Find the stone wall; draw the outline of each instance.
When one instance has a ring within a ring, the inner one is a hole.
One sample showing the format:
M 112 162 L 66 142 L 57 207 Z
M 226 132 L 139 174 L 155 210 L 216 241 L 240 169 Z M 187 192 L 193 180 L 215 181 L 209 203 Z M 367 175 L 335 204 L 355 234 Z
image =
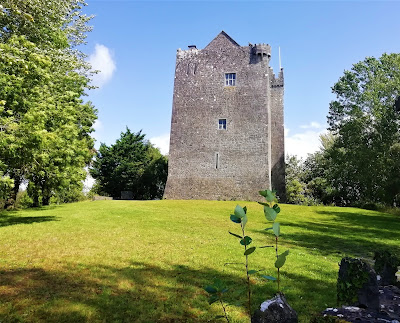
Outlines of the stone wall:
M 283 140 L 283 71 L 276 79 L 269 65 L 270 47 L 264 44 L 258 45 L 240 46 L 225 33 L 221 32 L 207 47 L 201 50 L 192 47 L 187 50 L 178 50 L 177 55 L 174 89 L 169 160 L 168 178 L 164 197 L 168 199 L 235 199 L 258 200 L 258 190 L 271 188 L 271 179 L 274 187 L 284 190 L 284 179 L 281 175 L 282 170 Z M 236 73 L 236 86 L 225 86 L 225 73 Z M 226 129 L 219 129 L 219 119 L 226 119 Z M 271 178 L 271 171 L 277 164 L 280 168 L 275 173 L 280 175 Z M 271 149 L 271 139 L 277 142 L 276 149 Z

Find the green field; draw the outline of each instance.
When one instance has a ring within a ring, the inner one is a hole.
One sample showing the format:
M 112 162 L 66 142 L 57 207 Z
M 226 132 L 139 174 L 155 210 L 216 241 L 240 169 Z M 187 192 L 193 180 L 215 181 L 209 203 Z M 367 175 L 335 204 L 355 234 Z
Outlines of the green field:
M 237 264 L 224 266 L 225 263 L 243 262 L 242 249 L 237 239 L 228 234 L 228 230 L 239 233 L 239 226 L 228 219 L 236 204 L 247 205 L 249 221 L 247 225 L 248 234 L 253 238 L 254 244 L 259 246 L 273 243 L 272 233 L 262 230 L 267 227 L 261 204 L 251 202 L 198 201 L 106 201 L 84 202 L 0 214 L 0 322 L 209 322 L 222 312 L 217 304 L 209 305 L 203 287 L 217 277 L 225 281 L 230 288 L 227 298 L 228 312 L 233 322 L 248 322 L 245 306 L 237 303 L 245 300 L 244 295 L 234 291 L 245 285 L 243 265 Z M 371 257 L 374 250 L 387 247 L 400 253 L 400 218 L 394 215 L 352 208 L 281 205 L 281 251 L 290 248 L 290 254 L 282 271 L 282 283 L 287 299 L 299 314 L 301 322 L 307 322 L 312 314 L 335 304 L 336 280 L 339 260 L 345 255 Z M 249 258 L 251 269 L 266 269 L 263 273 L 275 275 L 273 248 L 257 249 Z M 254 309 L 264 300 L 273 296 L 277 284 L 254 276 L 253 281 Z

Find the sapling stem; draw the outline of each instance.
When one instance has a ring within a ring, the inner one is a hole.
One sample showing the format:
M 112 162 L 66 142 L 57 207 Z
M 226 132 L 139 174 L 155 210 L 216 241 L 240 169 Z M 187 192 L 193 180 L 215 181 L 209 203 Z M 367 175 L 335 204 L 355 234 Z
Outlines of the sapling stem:
M 278 293 L 280 293 L 280 268 L 277 268 L 277 279 L 278 289 Z M 278 238 L 276 235 L 275 239 L 276 238 L 276 257 L 278 260 Z
M 225 318 L 228 323 L 230 322 L 227 316 L 226 310 L 221 298 L 220 296 L 219 300 L 223 309 Z
M 245 255 L 246 259 L 245 265 L 246 269 L 247 282 L 248 292 L 248 311 L 251 318 L 251 292 L 250 283 L 250 279 L 248 271 L 248 255 Z M 243 227 L 242 228 L 242 234 L 244 240 L 245 234 Z M 247 247 L 246 243 L 244 246 L 245 247 L 245 251 L 246 253 Z

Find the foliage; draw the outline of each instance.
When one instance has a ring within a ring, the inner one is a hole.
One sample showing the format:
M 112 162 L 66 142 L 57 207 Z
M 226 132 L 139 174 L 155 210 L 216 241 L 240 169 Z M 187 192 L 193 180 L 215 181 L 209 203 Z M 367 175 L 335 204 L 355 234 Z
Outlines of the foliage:
M 122 191 L 132 191 L 134 199 L 151 199 L 162 198 L 167 176 L 167 159 L 145 139 L 145 135 L 140 132 L 136 133 L 131 132 L 128 127 L 125 132 L 121 133 L 121 137 L 117 140 L 115 144 L 108 146 L 102 143 L 92 164 L 90 169 L 90 173 L 97 182 L 98 188 L 97 194 L 119 197 Z
M 289 249 L 279 255 L 278 250 L 278 239 L 280 235 L 280 223 L 276 221 L 277 216 L 280 212 L 280 208 L 277 203 L 275 192 L 269 190 L 265 190 L 258 193 L 266 199 L 265 203 L 259 202 L 259 203 L 264 206 L 264 214 L 267 220 L 272 223 L 272 227 L 265 229 L 266 230 L 272 230 L 275 237 L 275 246 L 276 260 L 274 265 L 277 270 L 277 278 L 269 276 L 262 276 L 269 280 L 276 280 L 278 288 L 278 293 L 280 293 L 280 268 L 285 264 L 287 255 L 289 254 Z
M 218 276 L 230 290 L 223 295 L 224 303 L 228 305 L 230 322 L 248 322 L 247 309 L 237 305 L 237 287 L 243 284 L 243 254 L 236 238 L 228 239 L 227 216 L 242 202 L 234 201 L 159 200 L 155 201 L 89 201 L 0 213 L 0 233 L 1 275 L 3 284 L 0 290 L 0 320 L 4 322 L 118 322 L 215 322 L 215 316 L 223 313 L 216 304 L 209 306 L 207 292 L 201 292 L 203 287 L 211 283 L 210 278 Z M 280 220 L 282 228 L 279 248 L 283 250 L 290 249 L 290 272 L 282 271 L 281 285 L 290 304 L 299 314 L 299 322 L 309 322 L 311 314 L 335 306 L 338 263 L 344 255 L 373 257 L 367 252 L 383 246 L 396 253 L 400 252 L 399 240 L 400 224 L 398 216 L 380 212 L 351 208 L 315 206 L 280 205 L 284 214 Z M 264 229 L 266 220 L 259 204 L 246 201 L 249 222 L 245 228 L 254 240 L 252 244 L 273 238 Z M 257 276 L 252 276 L 252 304 L 259 304 L 276 292 L 276 284 L 262 283 Z M 251 258 L 251 266 L 271 273 L 275 271 L 272 250 L 258 248 Z M 241 265 L 220 266 L 227 262 L 237 262 Z M 261 257 L 262 249 L 272 258 Z M 233 229 L 239 225 L 232 223 Z
M 302 160 L 293 155 L 294 156 L 287 156 L 286 167 L 285 166 L 286 175 L 285 173 L 287 202 L 293 204 L 297 204 L 301 205 L 306 203 L 307 197 L 307 188 L 306 184 L 303 180 L 304 174 L 304 168 Z
M 29 196 L 26 190 L 24 190 L 18 192 L 15 203 L 15 208 L 18 209 L 25 209 L 30 207 L 33 205 L 33 201 Z
M 381 277 L 383 284 L 387 284 L 386 283 L 394 285 L 398 282 L 395 275 L 400 265 L 400 258 L 396 256 L 398 255 L 392 254 L 389 250 L 385 249 L 380 251 L 376 251 L 374 255 L 374 268 L 377 274 L 381 275 Z
M 346 266 L 347 270 L 346 273 L 346 277 L 342 277 L 339 275 L 337 283 L 337 301 L 338 305 L 351 305 L 357 302 L 358 296 L 358 292 L 368 280 L 369 277 L 365 262 L 359 259 L 349 258 L 351 257 L 344 257 L 341 263 L 341 266 Z
M 0 174 L 0 201 L 3 200 L 3 201 L 9 196 L 11 191 L 13 187 L 13 180 L 8 177 L 3 175 L 1 171 Z
M 84 103 L 82 99 L 86 89 L 90 89 L 90 66 L 85 62 L 83 53 L 73 48 L 77 45 L 84 43 L 85 33 L 91 29 L 86 23 L 92 18 L 81 14 L 83 2 L 79 0 L 37 0 L 27 1 L 5 0 L 0 8 L 0 94 L 0 157 L 6 166 L 6 173 L 14 182 L 14 187 L 9 200 L 15 200 L 21 182 L 25 179 L 30 183 L 30 191 L 34 206 L 48 204 L 52 196 L 79 184 L 85 176 L 83 168 L 90 160 L 92 156 L 93 140 L 90 136 L 92 125 L 96 117 L 96 112 L 90 102 Z
M 374 268 L 378 274 L 379 273 L 384 269 L 385 265 L 389 265 L 393 267 L 395 267 L 400 266 L 400 259 L 394 255 L 392 255 L 389 250 L 384 250 L 380 252 L 376 252 L 374 258 L 375 261 Z
M 215 279 L 213 283 L 213 285 L 209 285 L 204 288 L 205 291 L 210 295 L 209 298 L 208 302 L 210 305 L 218 301 L 220 302 L 221 306 L 223 309 L 224 315 L 219 315 L 215 317 L 215 319 L 224 318 L 225 318 L 228 323 L 229 323 L 229 320 L 227 315 L 226 308 L 223 302 L 223 294 L 227 292 L 228 290 L 220 279 Z
M 371 200 L 388 205 L 392 205 L 398 202 L 400 194 L 400 180 L 398 175 L 400 170 L 400 134 L 399 130 L 400 118 L 400 113 L 395 106 L 395 101 L 400 95 L 400 54 L 384 54 L 379 58 L 367 57 L 364 61 L 354 64 L 350 71 L 345 71 L 344 74 L 332 88 L 336 98 L 330 105 L 328 119 L 330 129 L 336 138 L 333 145 L 328 151 L 328 157 L 330 164 L 328 180 L 335 189 L 341 205 L 361 205 Z
M 320 150 L 308 156 L 305 160 L 299 159 L 295 156 L 287 156 L 286 167 L 286 182 L 288 201 L 290 203 L 302 205 L 314 205 L 323 204 L 328 205 L 337 203 L 340 204 L 340 200 L 337 196 L 336 191 L 331 184 L 331 173 L 330 173 L 332 161 L 328 155 L 329 150 L 333 145 L 335 138 L 331 132 L 320 135 Z

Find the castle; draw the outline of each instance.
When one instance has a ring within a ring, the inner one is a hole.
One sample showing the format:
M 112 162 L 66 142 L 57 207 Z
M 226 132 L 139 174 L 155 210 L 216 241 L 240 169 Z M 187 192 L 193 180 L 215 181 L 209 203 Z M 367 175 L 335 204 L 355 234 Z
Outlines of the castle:
M 186 50 L 177 49 L 171 129 L 168 176 L 164 198 L 169 199 L 229 199 L 259 200 L 258 190 L 270 188 L 275 189 L 281 198 L 285 199 L 285 182 L 283 104 L 284 85 L 283 68 L 276 77 L 269 65 L 271 49 L 268 44 L 241 46 L 223 31 L 203 49 L 198 49 L 193 45 Z

